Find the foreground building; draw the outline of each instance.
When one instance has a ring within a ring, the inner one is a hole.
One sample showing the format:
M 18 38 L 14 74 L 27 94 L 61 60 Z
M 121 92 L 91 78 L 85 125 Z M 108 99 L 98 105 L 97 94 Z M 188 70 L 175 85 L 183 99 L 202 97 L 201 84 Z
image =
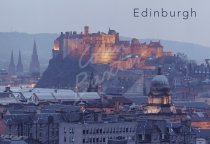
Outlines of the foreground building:
M 41 89 L 37 88 L 31 90 L 25 91 L 22 89 L 17 97 L 29 95 L 29 100 L 21 104 L 6 105 L 6 106 L 1 109 L 2 115 L 1 123 L 4 128 L 4 133 L 10 135 L 25 136 L 42 144 L 48 143 L 53 144 L 112 144 L 118 143 L 131 144 L 180 144 L 184 143 L 191 144 L 195 144 L 196 140 L 196 131 L 191 126 L 190 118 L 186 114 L 178 113 L 172 103 L 168 81 L 166 77 L 160 73 L 152 79 L 151 89 L 146 106 L 140 110 L 134 111 L 130 111 L 129 106 L 133 103 L 122 97 L 119 97 L 103 99 L 95 92 L 91 92 L 81 93 L 68 90 Z M 5 98 L 9 98 L 13 95 L 18 95 L 9 89 L 8 89 L 0 95 L 2 96 L 6 94 Z M 126 105 L 129 110 L 124 109 L 120 109 L 120 107 L 126 108 Z M 115 105 L 109 106 L 110 103 Z
M 152 119 L 154 120 L 148 119 L 150 120 L 143 120 L 138 123 L 137 132 L 136 130 L 136 135 L 137 141 L 136 139 L 136 144 L 195 144 L 196 140 L 196 132 L 194 129 L 193 130 L 189 124 L 181 122 L 182 121 L 177 121 L 157 120 Z
M 107 144 L 109 140 L 122 139 L 127 141 L 127 144 L 135 144 L 136 131 L 137 123 L 135 122 L 94 122 L 92 123 L 75 124 L 71 123 L 62 123 L 60 124 L 59 133 L 59 144 L 67 144 L 71 143 L 78 144 Z

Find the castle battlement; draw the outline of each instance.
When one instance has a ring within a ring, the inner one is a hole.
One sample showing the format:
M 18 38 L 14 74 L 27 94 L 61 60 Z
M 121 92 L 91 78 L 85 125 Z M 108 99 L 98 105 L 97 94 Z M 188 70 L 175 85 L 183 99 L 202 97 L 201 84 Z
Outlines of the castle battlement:
M 92 63 L 103 64 L 111 64 L 114 62 L 118 62 L 113 66 L 126 68 L 130 68 L 133 66 L 129 64 L 129 66 L 125 63 L 130 63 L 130 61 L 135 61 L 137 60 L 131 60 L 127 61 L 122 59 L 128 55 L 133 54 L 131 55 L 136 55 L 135 59 L 140 58 L 138 59 L 142 59 L 137 61 L 141 61 L 145 59 L 152 57 L 157 58 L 164 56 L 165 55 L 170 56 L 174 55 L 172 53 L 163 51 L 163 47 L 160 42 L 161 41 L 156 42 L 150 41 L 150 44 L 144 43 L 140 43 L 138 39 L 135 38 L 130 41 L 121 41 L 119 37 L 119 33 L 114 30 L 109 29 L 107 33 L 101 32 L 93 33 L 89 33 L 89 27 L 85 26 L 83 32 L 79 33 L 75 31 L 61 33 L 59 37 L 54 41 L 53 53 L 53 57 L 60 56 L 64 58 L 70 56 L 74 57 L 78 57 L 78 58 L 82 56 L 86 58 L 92 58 Z M 142 66 L 144 63 L 140 62 L 141 64 L 138 66 Z

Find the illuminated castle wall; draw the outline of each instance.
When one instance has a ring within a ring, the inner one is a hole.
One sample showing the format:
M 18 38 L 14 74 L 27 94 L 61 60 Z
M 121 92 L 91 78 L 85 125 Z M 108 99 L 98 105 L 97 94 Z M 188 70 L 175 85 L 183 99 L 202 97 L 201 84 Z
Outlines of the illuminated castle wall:
M 174 55 L 171 53 L 167 53 L 163 52 L 163 47 L 160 43 L 160 41 L 156 42 L 152 42 L 151 40 L 149 44 L 143 43 L 141 44 L 138 39 L 132 39 L 132 42 L 126 41 L 121 41 L 119 38 L 119 34 L 114 30 L 109 30 L 107 34 L 102 32 L 94 33 L 89 33 L 89 27 L 85 25 L 83 33 L 71 32 L 62 33 L 54 42 L 53 57 L 60 55 L 64 58 L 68 56 L 79 57 L 83 56 L 85 58 L 92 58 L 93 63 L 106 64 L 113 64 L 113 66 L 117 67 L 130 68 L 134 66 L 140 66 L 144 65 L 143 60 L 144 60 L 150 57 L 154 57 L 156 58 L 161 57 L 165 55 Z M 128 55 L 135 55 L 136 57 L 130 56 Z M 142 60 L 136 60 L 137 58 Z M 137 63 L 137 65 L 134 64 Z

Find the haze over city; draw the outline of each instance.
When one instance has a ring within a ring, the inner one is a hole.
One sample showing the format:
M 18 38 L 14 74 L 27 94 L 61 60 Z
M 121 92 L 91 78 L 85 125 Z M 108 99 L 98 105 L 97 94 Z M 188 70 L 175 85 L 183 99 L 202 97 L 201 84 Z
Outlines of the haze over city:
M 210 2 L 206 0 L 201 1 L 193 0 L 154 0 L 113 0 L 90 0 L 86 1 L 80 0 L 53 0 L 20 0 L 16 1 L 9 0 L 0 2 L 0 124 L 0 143 L 15 144 L 120 144 L 210 144 L 210 51 L 209 30 L 210 19 L 206 19 L 210 13 L 208 7 Z
M 96 0 L 86 1 L 58 0 L 60 1 L 42 0 L 31 1 L 25 0 L 20 0 L 16 1 L 9 0 L 0 2 L 0 16 L 1 20 L 0 27 L 0 32 L 14 32 L 12 31 L 31 33 L 59 33 L 62 31 L 67 31 L 74 30 L 79 31 L 85 25 L 90 25 L 91 27 L 90 31 L 94 32 L 99 30 L 102 31 L 106 31 L 110 27 L 115 29 L 120 32 L 122 36 L 141 38 L 151 38 L 187 42 L 204 45 L 205 46 L 210 46 L 209 36 L 210 30 L 208 27 L 210 24 L 210 19 L 207 18 L 210 13 L 210 11 L 208 7 L 210 3 L 208 0 L 203 0 L 202 2 L 194 0 L 184 0 L 186 1 L 178 0 L 174 1 L 160 0 L 155 1 L 149 0 L 144 0 L 124 1 L 118 0 L 114 1 L 110 0 L 104 0 L 100 1 Z M 197 11 L 197 18 L 185 20 L 178 18 L 162 18 L 158 19 L 152 18 L 145 18 L 137 19 L 133 17 L 133 9 L 137 7 L 142 10 L 149 8 L 156 10 L 157 9 L 164 8 L 168 10 L 184 10 L 192 8 Z

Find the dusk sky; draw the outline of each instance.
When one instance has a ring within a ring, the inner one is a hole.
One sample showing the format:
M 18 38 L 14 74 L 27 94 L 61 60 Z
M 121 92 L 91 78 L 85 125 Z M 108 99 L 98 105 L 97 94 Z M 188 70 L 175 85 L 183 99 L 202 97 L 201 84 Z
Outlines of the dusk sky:
M 75 0 L 77 1 L 69 0 L 0 0 L 0 32 L 10 32 L 14 31 L 18 32 L 37 33 L 57 33 L 75 30 L 80 32 L 83 31 L 83 25 L 90 25 L 90 32 L 95 32 L 99 31 L 107 32 L 109 27 L 118 31 L 121 36 L 134 37 L 142 39 L 147 38 L 163 39 L 170 40 L 188 42 L 199 44 L 210 47 L 210 8 L 209 10 L 210 0 L 204 0 L 200 1 L 196 0 L 149 0 L 106 0 Z M 190 18 L 187 20 L 183 20 L 182 17 L 176 18 L 143 18 L 141 17 L 137 18 L 133 17 L 133 8 L 139 8 L 143 10 L 150 8 L 154 10 L 159 10 L 163 8 L 169 11 L 172 10 L 190 10 L 192 7 L 197 13 L 197 18 Z

